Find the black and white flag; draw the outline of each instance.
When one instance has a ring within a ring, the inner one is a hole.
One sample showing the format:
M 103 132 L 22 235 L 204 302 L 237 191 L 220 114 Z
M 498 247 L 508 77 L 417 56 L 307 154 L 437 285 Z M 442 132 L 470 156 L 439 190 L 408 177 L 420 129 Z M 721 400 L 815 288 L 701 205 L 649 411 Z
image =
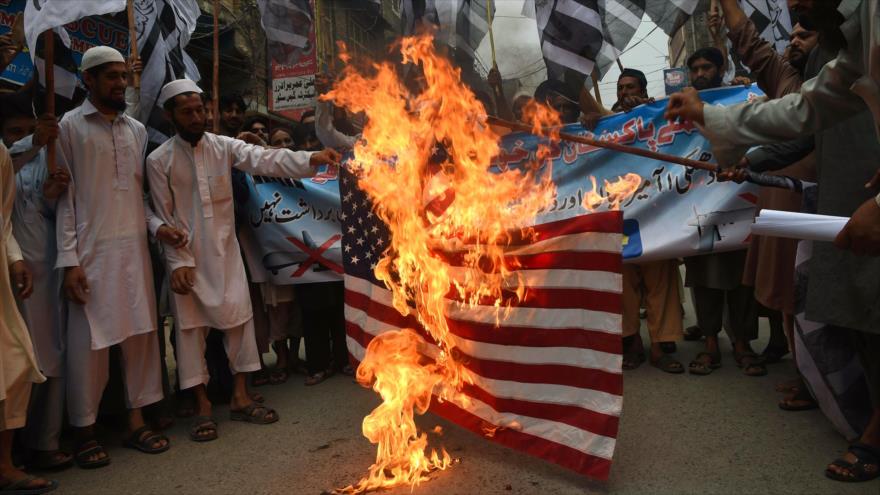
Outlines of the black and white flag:
M 184 49 L 190 40 L 200 13 L 196 0 L 134 0 L 135 23 L 139 56 L 143 66 L 139 102 L 133 116 L 147 127 L 151 143 L 161 143 L 169 138 L 171 131 L 162 110 L 157 104 L 158 96 L 165 83 L 185 77 L 198 82 L 200 76 L 197 66 Z
M 691 16 L 699 3 L 699 0 L 643 0 L 645 5 L 645 12 L 657 26 L 665 32 L 668 36 L 673 36 Z
M 792 27 L 790 15 L 786 0 L 740 0 L 740 4 L 747 17 L 753 22 L 762 38 L 772 44 L 781 55 L 789 44 Z
M 489 30 L 491 18 L 494 18 L 495 6 L 491 0 L 460 0 L 456 21 L 456 32 L 457 36 L 456 49 L 465 51 L 471 58 L 475 58 L 475 53 L 480 44 L 487 34 Z
M 309 0 L 258 0 L 257 4 L 261 14 L 261 22 L 268 41 L 269 56 L 278 64 L 290 66 L 295 65 L 299 60 L 303 50 L 307 48 L 314 17 Z

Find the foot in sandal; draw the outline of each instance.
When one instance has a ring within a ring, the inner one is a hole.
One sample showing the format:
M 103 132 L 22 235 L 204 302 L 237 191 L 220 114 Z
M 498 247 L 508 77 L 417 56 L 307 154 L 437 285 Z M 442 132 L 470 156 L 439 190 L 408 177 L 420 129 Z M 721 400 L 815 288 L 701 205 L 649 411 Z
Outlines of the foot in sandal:
M 680 374 L 685 372 L 682 363 L 673 358 L 672 355 L 664 353 L 658 343 L 651 343 L 651 365 L 665 372 L 673 374 Z
M 880 477 L 880 445 L 871 445 L 864 442 L 857 442 L 850 445 L 846 453 L 841 457 L 832 462 L 826 469 L 825 473 L 828 478 L 838 481 L 847 482 L 865 482 Z

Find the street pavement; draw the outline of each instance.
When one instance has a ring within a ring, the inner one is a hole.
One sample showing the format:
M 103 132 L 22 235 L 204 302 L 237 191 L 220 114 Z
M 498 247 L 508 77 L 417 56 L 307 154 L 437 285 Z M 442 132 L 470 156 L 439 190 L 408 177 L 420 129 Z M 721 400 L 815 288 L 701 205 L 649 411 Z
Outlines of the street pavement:
M 722 335 L 723 367 L 709 376 L 669 375 L 646 364 L 624 375 L 624 407 L 611 477 L 606 483 L 595 482 L 559 467 L 498 445 L 429 414 L 418 419 L 422 428 L 444 427 L 439 442 L 460 462 L 412 490 L 407 487 L 384 492 L 390 494 L 803 494 L 880 494 L 880 479 L 866 484 L 844 484 L 824 478 L 824 467 L 845 449 L 846 443 L 819 411 L 786 412 L 779 409 L 774 384 L 794 377 L 790 359 L 769 367 L 768 377 L 745 377 L 735 365 L 729 343 Z M 216 407 L 220 439 L 205 444 L 188 441 L 186 420 L 179 420 L 168 432 L 173 448 L 156 457 L 122 448 L 119 432 L 102 431 L 113 464 L 94 472 L 75 468 L 51 475 L 61 483 L 60 494 L 269 494 L 318 495 L 357 481 L 365 473 L 376 452 L 360 433 L 361 420 L 379 403 L 375 394 L 340 374 L 315 387 L 305 387 L 299 374 L 285 384 L 258 388 L 282 418 L 274 425 L 260 426 L 228 421 L 228 408 Z M 700 351 L 700 343 L 681 342 L 676 357 L 686 365 Z M 688 305 L 686 324 L 691 324 L 693 312 Z M 769 332 L 762 321 L 762 338 Z M 765 341 L 758 341 L 756 350 L 762 349 Z

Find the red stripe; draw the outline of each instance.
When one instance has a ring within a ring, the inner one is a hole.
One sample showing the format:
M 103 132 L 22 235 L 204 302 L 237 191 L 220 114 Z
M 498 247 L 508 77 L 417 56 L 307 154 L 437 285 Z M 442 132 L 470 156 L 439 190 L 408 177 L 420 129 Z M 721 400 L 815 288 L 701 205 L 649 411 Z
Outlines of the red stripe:
M 529 269 L 587 270 L 621 273 L 622 257 L 620 253 L 610 253 L 602 251 L 549 251 L 528 255 L 509 255 L 504 258 L 505 266 L 508 270 Z M 462 252 L 443 252 L 433 251 L 436 255 L 449 264 L 457 267 L 468 266 L 465 261 L 466 254 Z M 489 263 L 482 263 L 478 266 L 487 273 L 498 273 L 497 269 Z
M 539 458 L 555 463 L 583 475 L 603 481 L 608 479 L 612 461 L 587 454 L 575 449 L 526 433 L 510 429 L 498 429 L 490 439 L 505 446 L 528 453 Z M 483 427 L 488 424 L 480 418 L 458 407 L 450 402 L 433 401 L 431 411 L 477 434 L 486 437 L 483 433 Z
M 622 310 L 621 294 L 602 291 L 583 289 L 555 288 L 540 288 L 528 287 L 520 301 L 514 291 L 503 290 L 501 296 L 501 306 L 525 308 L 568 309 L 580 309 L 620 314 Z M 450 300 L 461 302 L 465 299 L 460 297 L 457 290 L 453 288 L 445 297 Z M 478 304 L 491 307 L 495 304 L 495 298 L 487 296 L 479 299 Z
M 483 389 L 474 385 L 465 385 L 462 390 L 463 393 L 488 405 L 499 412 L 509 413 L 562 423 L 599 435 L 616 438 L 619 427 L 619 418 L 580 407 L 574 406 L 496 397 Z
M 567 347 L 587 349 L 618 354 L 622 353 L 620 336 L 599 331 L 579 328 L 559 329 L 549 329 L 536 327 L 503 326 L 498 328 L 492 323 L 486 323 L 447 318 L 448 325 L 453 334 L 473 341 L 511 345 L 545 347 Z M 345 290 L 345 303 L 354 308 L 365 312 L 372 318 L 397 328 L 414 328 L 425 336 L 425 332 L 414 316 L 404 317 L 395 309 L 378 302 L 358 292 Z M 620 313 L 619 308 L 616 313 Z
M 509 238 L 505 244 L 509 246 L 521 246 L 563 235 L 567 235 L 594 232 L 592 233 L 622 234 L 623 214 L 619 211 L 609 211 L 587 214 L 534 226 L 525 230 L 516 229 L 509 232 Z M 475 244 L 475 237 L 461 240 L 466 244 Z
M 464 352 L 459 349 L 459 360 L 466 368 L 480 376 L 490 379 L 509 381 L 522 383 L 551 384 L 574 387 L 582 389 L 599 391 L 614 395 L 622 395 L 623 389 L 623 383 L 621 374 L 595 369 L 570 365 L 550 364 L 531 364 L 497 361 L 474 357 Z M 346 332 L 365 349 L 374 336 L 353 322 L 346 321 Z M 427 337 L 422 333 L 423 338 Z
M 580 474 L 606 481 L 610 472 L 611 461 L 584 453 L 575 449 L 526 433 L 506 428 L 499 428 L 489 439 L 498 443 L 570 469 Z M 485 438 L 484 427 L 495 426 L 447 401 L 441 402 L 433 400 L 430 411 Z M 497 404 L 502 411 L 507 405 L 507 412 L 528 415 L 542 419 L 555 413 L 563 417 L 568 411 L 559 411 L 560 406 L 544 403 L 531 405 L 523 401 L 516 401 L 495 398 L 491 401 L 485 400 L 474 392 L 472 387 L 466 392 L 490 405 Z M 600 426 L 593 432 L 614 438 L 619 427 L 619 418 L 601 415 L 607 418 L 604 428 Z M 592 414 L 600 414 L 579 408 L 573 408 L 579 410 L 578 414 L 585 417 L 571 416 L 565 423 L 589 431 L 593 430 L 571 422 L 587 423 L 591 420 L 585 416 Z M 348 354 L 354 367 L 360 363 L 353 355 Z M 527 410 L 536 414 L 526 414 Z M 599 431 L 607 431 L 607 435 Z

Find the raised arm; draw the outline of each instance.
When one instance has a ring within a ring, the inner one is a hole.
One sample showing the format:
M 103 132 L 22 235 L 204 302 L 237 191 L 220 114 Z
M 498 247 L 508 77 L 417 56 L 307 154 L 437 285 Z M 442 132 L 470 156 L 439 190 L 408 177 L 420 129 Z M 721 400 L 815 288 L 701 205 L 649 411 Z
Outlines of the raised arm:
M 215 136 L 224 144 L 227 155 L 232 157 L 232 166 L 244 172 L 254 175 L 294 178 L 305 178 L 315 176 L 318 166 L 325 164 L 338 164 L 340 155 L 335 150 L 328 148 L 319 152 L 293 151 L 283 148 L 268 148 L 261 146 L 247 143 L 239 139 L 235 139 L 223 136 Z

